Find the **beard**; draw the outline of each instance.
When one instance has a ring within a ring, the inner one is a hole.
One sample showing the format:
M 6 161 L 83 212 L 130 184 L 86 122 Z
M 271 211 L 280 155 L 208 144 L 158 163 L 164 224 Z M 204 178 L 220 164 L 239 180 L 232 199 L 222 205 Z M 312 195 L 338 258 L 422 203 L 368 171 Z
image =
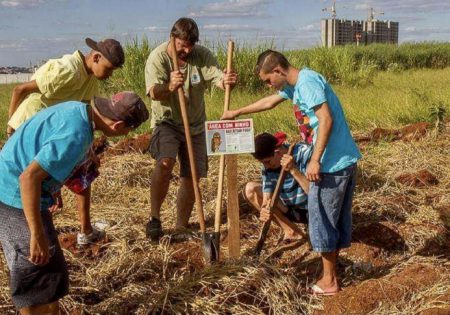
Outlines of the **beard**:
M 183 61 L 186 61 L 188 57 L 188 56 L 189 55 L 184 52 L 180 52 L 177 54 L 179 59 Z

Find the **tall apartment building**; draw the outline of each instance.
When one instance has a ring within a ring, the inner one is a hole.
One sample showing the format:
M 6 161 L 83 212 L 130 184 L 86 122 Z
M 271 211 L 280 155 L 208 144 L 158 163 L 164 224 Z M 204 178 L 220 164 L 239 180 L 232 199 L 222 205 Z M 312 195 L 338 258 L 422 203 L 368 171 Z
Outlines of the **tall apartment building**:
M 399 26 L 399 22 L 372 20 L 368 21 L 356 20 L 334 19 L 323 19 L 321 22 L 322 43 L 324 47 L 332 47 L 337 45 L 356 44 L 361 44 L 365 45 L 373 43 L 385 43 L 398 44 Z

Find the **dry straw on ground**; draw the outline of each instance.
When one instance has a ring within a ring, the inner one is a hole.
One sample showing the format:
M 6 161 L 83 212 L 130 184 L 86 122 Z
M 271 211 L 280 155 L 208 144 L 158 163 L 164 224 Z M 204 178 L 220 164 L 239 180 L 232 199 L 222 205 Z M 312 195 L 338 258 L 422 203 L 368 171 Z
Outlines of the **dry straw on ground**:
M 145 240 L 144 226 L 148 219 L 150 203 L 149 188 L 154 162 L 146 155 L 135 153 L 105 157 L 100 176 L 93 186 L 92 220 L 106 220 L 110 225 L 107 231 L 110 240 L 90 256 L 80 256 L 64 251 L 70 268 L 71 293 L 62 300 L 63 311 L 70 314 L 289 314 L 371 313 L 376 314 L 413 314 L 448 311 L 450 298 L 449 230 L 450 208 L 450 140 L 448 131 L 436 137 L 430 135 L 418 141 L 366 143 L 363 150 L 364 159 L 360 162 L 359 183 L 354 202 L 354 241 L 351 248 L 342 252 L 339 269 L 344 290 L 334 297 L 318 298 L 307 295 L 304 288 L 320 274 L 318 255 L 310 252 L 306 243 L 299 248 L 267 261 L 256 260 L 246 253 L 241 260 L 222 263 L 209 267 L 202 263 L 200 243 L 198 239 L 172 244 L 169 237 L 164 237 L 158 245 Z M 256 217 L 242 200 L 242 253 L 254 247 L 260 225 Z M 203 199 L 207 215 L 208 229 L 212 228 L 218 161 L 212 158 L 209 177 L 202 182 Z M 74 232 L 78 226 L 72 194 L 65 192 L 65 210 L 54 218 L 60 232 Z M 171 181 L 170 191 L 163 207 L 162 219 L 164 229 L 169 232 L 174 226 L 176 216 L 175 203 L 179 178 L 175 175 Z M 438 184 L 422 187 L 409 186 L 397 182 L 396 178 L 403 173 L 413 173 L 425 169 L 438 178 Z M 239 160 L 239 182 L 241 187 L 247 180 L 259 178 L 259 165 L 247 156 Z M 7 271 L 4 265 L 0 270 L 0 313 L 14 313 L 7 286 Z M 266 249 L 272 250 L 280 232 L 275 226 L 271 232 Z M 226 259 L 226 243 L 222 251 Z M 224 220 L 222 232 L 227 228 Z M 190 222 L 196 222 L 195 214 Z

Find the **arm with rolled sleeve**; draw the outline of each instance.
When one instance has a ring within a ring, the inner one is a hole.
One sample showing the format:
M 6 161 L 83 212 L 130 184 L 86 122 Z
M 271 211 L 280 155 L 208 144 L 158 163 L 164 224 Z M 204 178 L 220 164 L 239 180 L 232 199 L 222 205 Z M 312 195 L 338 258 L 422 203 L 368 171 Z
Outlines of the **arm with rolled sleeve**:
M 151 53 L 146 63 L 145 71 L 146 93 L 149 96 L 154 100 L 160 101 L 163 100 L 167 100 L 170 96 L 170 95 L 174 90 L 170 88 L 170 71 L 164 67 L 164 61 L 163 57 L 155 52 L 156 53 Z

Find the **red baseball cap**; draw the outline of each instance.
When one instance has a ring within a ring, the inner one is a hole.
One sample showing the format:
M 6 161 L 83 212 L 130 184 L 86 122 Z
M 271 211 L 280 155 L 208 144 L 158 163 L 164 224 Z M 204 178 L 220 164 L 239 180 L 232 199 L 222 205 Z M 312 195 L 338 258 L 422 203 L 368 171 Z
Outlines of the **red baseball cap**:
M 127 125 L 133 129 L 138 127 L 149 118 L 149 113 L 145 104 L 137 94 L 133 92 L 126 91 L 115 94 L 109 99 L 98 97 L 94 97 L 94 103 L 96 108 L 100 113 L 102 115 L 116 121 L 124 121 Z

